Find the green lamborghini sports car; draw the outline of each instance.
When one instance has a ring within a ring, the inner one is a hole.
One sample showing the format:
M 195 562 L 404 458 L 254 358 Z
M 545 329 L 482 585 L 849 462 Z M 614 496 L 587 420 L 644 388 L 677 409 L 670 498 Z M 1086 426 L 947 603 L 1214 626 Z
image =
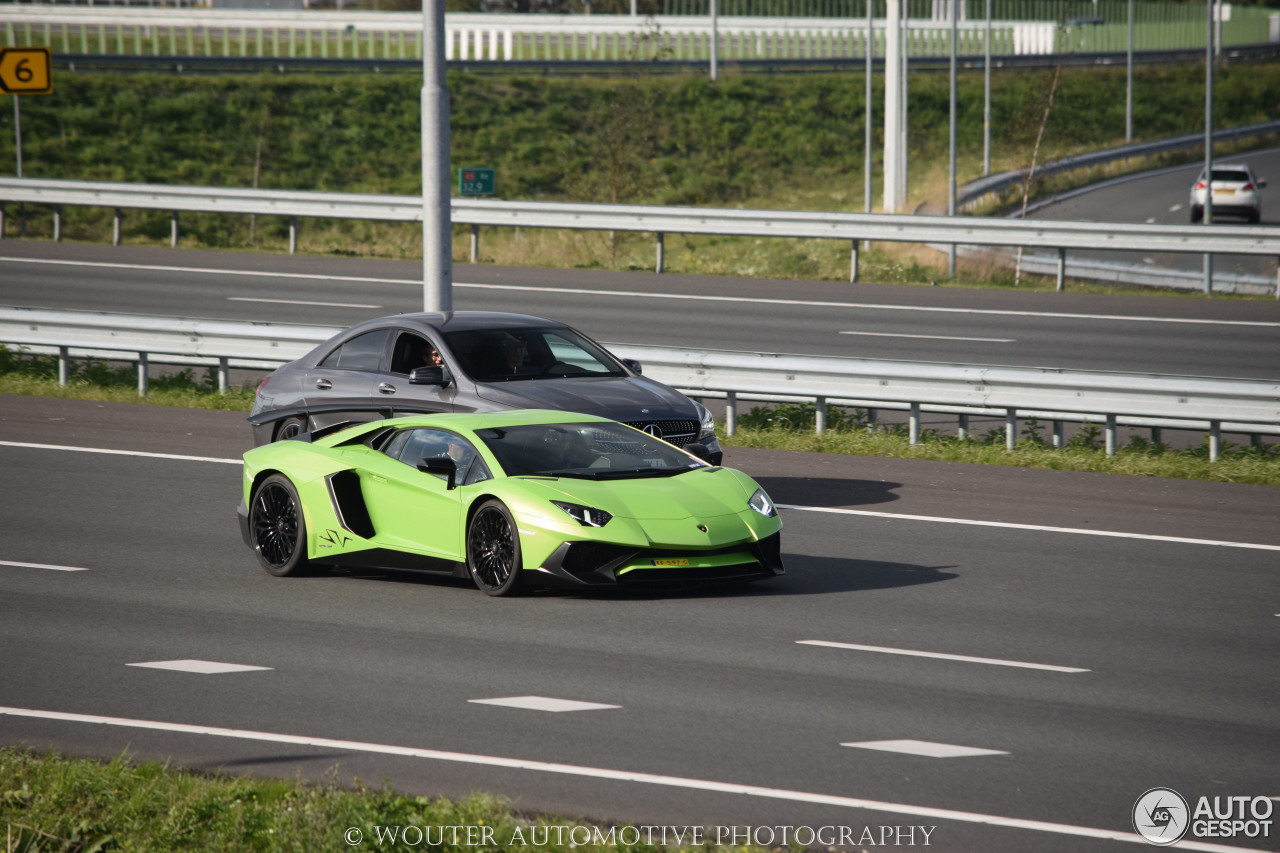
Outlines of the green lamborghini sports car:
M 420 570 L 471 579 L 489 595 L 512 595 L 527 586 L 599 587 L 650 583 L 689 584 L 767 578 L 784 573 L 780 550 L 781 519 L 768 495 L 747 474 L 698 459 L 698 444 L 681 449 L 630 426 L 594 416 L 539 410 L 423 415 L 320 430 L 255 448 L 244 454 L 243 499 L 238 511 L 243 539 L 271 575 L 295 575 L 317 566 Z

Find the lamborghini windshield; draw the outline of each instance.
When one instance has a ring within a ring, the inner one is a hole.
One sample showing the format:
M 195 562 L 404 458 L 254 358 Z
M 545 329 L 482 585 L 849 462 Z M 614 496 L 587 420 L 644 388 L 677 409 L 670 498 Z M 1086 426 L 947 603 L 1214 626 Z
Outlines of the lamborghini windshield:
M 476 330 L 447 333 L 445 337 L 464 372 L 477 381 L 488 382 L 590 376 L 623 376 L 624 372 L 614 359 L 589 340 L 566 328 L 517 328 L 509 330 Z
M 476 435 L 486 444 L 508 476 L 528 475 L 590 479 L 623 479 L 670 476 L 706 465 L 661 440 L 624 425 L 610 422 L 591 422 L 505 427 L 476 430 Z

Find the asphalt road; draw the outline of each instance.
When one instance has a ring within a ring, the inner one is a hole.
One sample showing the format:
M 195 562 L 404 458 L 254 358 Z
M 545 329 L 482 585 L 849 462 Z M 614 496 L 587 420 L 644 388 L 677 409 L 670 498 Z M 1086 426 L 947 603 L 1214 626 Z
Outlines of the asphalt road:
M 1265 379 L 1280 376 L 1280 302 L 913 287 L 461 265 L 454 265 L 454 308 L 515 311 L 566 320 L 600 341 L 716 349 L 833 355 L 949 363 L 990 364 Z M 421 267 L 419 263 L 62 244 L 0 240 L 0 305 L 343 326 L 371 317 L 422 309 Z
M 1027 218 L 1069 221 L 1155 223 L 1184 225 L 1190 222 L 1189 196 L 1191 185 L 1203 169 L 1203 162 L 1115 180 L 1091 187 L 1059 202 L 1038 209 Z M 1280 225 L 1280 149 L 1233 155 L 1221 155 L 1216 158 L 1217 163 L 1249 163 L 1257 177 L 1269 183 L 1261 192 L 1262 208 L 1261 225 Z M 1083 256 L 1118 262 L 1140 264 L 1179 270 L 1203 271 L 1203 255 L 1150 252 L 1100 252 L 1072 252 L 1073 257 Z M 1214 272 L 1261 276 L 1274 280 L 1277 274 L 1277 258 L 1222 254 L 1214 256 Z M 1234 224 L 1245 224 L 1241 218 L 1215 217 L 1215 221 Z
M 465 584 L 389 573 L 276 580 L 259 570 L 235 529 L 240 454 L 251 442 L 241 414 L 0 397 L 0 643 L 0 706 L 38 714 L 0 713 L 0 739 L 107 757 L 124 750 L 204 768 L 318 778 L 328 771 L 427 795 L 494 790 L 528 808 L 657 826 L 848 827 L 856 839 L 867 827 L 930 827 L 930 847 L 959 851 L 1068 851 L 1133 849 L 1132 808 L 1143 791 L 1165 785 L 1187 797 L 1280 795 L 1280 699 L 1274 661 L 1280 618 L 1280 507 L 1275 488 L 730 449 L 728 462 L 757 476 L 783 508 L 786 577 L 742 590 L 662 595 L 542 594 L 511 601 L 490 599 Z M 991 751 L 943 758 L 846 745 L 901 739 Z M 616 706 L 556 713 L 475 702 L 524 695 Z M 185 659 L 265 668 L 209 675 L 132 665 Z M 1212 839 L 1218 845 L 1275 850 L 1277 829 L 1266 839 Z M 139 454 L 75 452 L 79 446 Z

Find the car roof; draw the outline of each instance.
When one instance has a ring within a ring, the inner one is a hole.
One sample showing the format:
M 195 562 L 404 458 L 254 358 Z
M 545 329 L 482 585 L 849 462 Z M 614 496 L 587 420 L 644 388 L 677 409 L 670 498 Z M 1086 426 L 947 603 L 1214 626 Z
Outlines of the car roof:
M 500 411 L 472 413 L 446 413 L 414 415 L 375 422 L 377 427 L 410 427 L 423 426 L 436 427 L 458 431 L 478 430 L 487 428 L 566 423 L 611 423 L 610 419 L 589 414 L 542 409 L 520 409 Z
M 415 326 L 441 332 L 499 329 L 519 329 L 557 327 L 566 327 L 562 322 L 524 314 L 484 311 L 457 311 L 453 312 L 425 312 L 394 315 L 368 320 L 350 327 L 348 332 L 393 326 Z

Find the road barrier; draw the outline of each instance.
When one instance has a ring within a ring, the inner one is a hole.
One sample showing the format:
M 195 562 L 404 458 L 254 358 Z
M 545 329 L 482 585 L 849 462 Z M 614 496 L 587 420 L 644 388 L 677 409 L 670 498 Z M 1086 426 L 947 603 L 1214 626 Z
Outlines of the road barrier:
M 645 374 L 694 396 L 726 399 L 726 432 L 735 432 L 738 401 L 813 400 L 817 407 L 816 431 L 824 431 L 827 405 L 907 411 L 910 443 L 919 442 L 921 412 L 957 414 L 961 435 L 967 435 L 969 417 L 1004 417 L 1007 448 L 1015 448 L 1019 418 L 1052 421 L 1054 446 L 1062 446 L 1062 422 L 1100 424 L 1104 428 L 1106 453 L 1115 454 L 1119 426 L 1151 428 L 1156 442 L 1160 428 L 1208 431 L 1211 462 L 1219 458 L 1223 433 L 1280 436 L 1280 382 L 976 365 L 957 365 L 608 344 L 616 356 L 636 359 L 644 365 Z M 230 366 L 269 369 L 304 355 L 341 328 L 9 308 L 0 308 L 0 343 L 57 354 L 61 381 L 66 384 L 73 355 L 137 362 L 139 395 L 146 395 L 149 363 L 201 363 L 218 365 L 221 386 L 225 391 Z
M 1067 251 L 1077 249 L 1208 254 L 1223 253 L 1280 257 L 1280 228 L 1267 226 L 1138 224 L 961 217 L 534 202 L 454 198 L 451 204 L 452 223 L 472 226 L 471 261 L 477 261 L 479 226 L 524 227 L 656 233 L 656 272 L 662 272 L 665 233 L 845 240 L 851 247 L 850 282 L 858 280 L 859 246 L 863 240 L 953 245 L 1016 246 L 1054 250 L 1058 253 L 1057 287 L 1064 289 Z M 180 212 L 212 212 L 284 216 L 290 219 L 290 252 L 296 251 L 298 218 L 306 217 L 421 222 L 423 207 L 419 197 L 8 178 L 0 178 L 0 237 L 5 229 L 3 201 L 47 205 L 54 209 L 54 240 L 61 240 L 61 208 L 64 204 L 115 208 L 114 243 L 120 243 L 122 209 L 169 210 L 171 217 L 171 245 L 178 245 Z M 1278 264 L 1275 293 L 1280 299 L 1280 268 Z

